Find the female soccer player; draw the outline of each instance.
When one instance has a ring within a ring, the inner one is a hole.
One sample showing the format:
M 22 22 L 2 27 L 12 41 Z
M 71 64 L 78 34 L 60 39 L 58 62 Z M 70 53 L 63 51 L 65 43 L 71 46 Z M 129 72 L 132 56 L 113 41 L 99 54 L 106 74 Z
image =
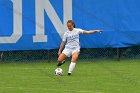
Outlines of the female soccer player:
M 75 67 L 76 63 L 77 60 L 79 55 L 80 49 L 79 38 L 79 34 L 92 34 L 98 32 L 102 32 L 101 30 L 97 30 L 85 31 L 81 29 L 75 28 L 75 22 L 74 24 L 73 20 L 68 20 L 67 23 L 68 31 L 64 33 L 63 39 L 61 44 L 60 47 L 59 51 L 58 52 L 59 57 L 58 58 L 58 62 L 57 66 L 60 66 L 65 63 L 65 58 L 70 57 L 72 54 L 72 57 L 68 72 L 68 75 L 71 75 L 72 72 Z

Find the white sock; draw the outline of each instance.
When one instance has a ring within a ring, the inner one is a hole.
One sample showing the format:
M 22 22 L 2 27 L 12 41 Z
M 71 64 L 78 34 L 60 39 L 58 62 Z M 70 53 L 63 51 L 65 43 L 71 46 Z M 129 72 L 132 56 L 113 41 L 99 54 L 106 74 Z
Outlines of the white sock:
M 72 64 L 70 64 L 68 73 L 72 73 L 73 69 L 74 70 L 76 63 L 72 62 L 70 63 Z

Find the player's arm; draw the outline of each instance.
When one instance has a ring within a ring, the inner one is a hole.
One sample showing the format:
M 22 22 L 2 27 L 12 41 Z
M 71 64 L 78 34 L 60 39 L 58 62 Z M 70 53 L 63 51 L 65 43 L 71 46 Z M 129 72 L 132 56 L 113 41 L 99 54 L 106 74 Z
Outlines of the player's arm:
M 104 32 L 101 30 L 91 30 L 89 31 L 83 31 L 83 34 L 91 34 L 99 32 Z
M 59 49 L 58 54 L 59 55 L 60 55 L 64 47 L 65 43 L 65 41 L 62 41 L 62 42 Z

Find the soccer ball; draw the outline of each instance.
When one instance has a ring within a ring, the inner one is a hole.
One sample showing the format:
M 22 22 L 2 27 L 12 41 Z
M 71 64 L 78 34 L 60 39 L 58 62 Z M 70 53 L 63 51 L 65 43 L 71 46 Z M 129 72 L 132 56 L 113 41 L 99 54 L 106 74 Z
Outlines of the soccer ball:
M 55 71 L 55 75 L 63 75 L 63 70 L 60 68 L 56 68 Z

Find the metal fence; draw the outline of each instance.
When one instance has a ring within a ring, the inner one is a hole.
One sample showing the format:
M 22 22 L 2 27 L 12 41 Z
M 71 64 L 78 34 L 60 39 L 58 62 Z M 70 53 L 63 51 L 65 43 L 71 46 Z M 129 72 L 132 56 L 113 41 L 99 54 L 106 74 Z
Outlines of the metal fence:
M 80 55 L 79 56 L 79 60 L 77 61 L 86 62 L 93 62 L 100 61 L 117 60 L 117 61 L 124 60 L 140 60 L 140 46 L 133 46 L 135 47 L 119 48 L 100 48 L 92 49 L 94 48 L 88 49 L 90 48 L 86 49 L 81 49 Z M 0 51 L 0 62 L 2 63 L 6 62 L 4 63 L 10 62 L 8 63 L 15 62 L 41 62 L 42 59 L 44 63 L 45 62 L 56 62 L 58 57 L 57 53 L 58 51 L 58 49 L 54 50 L 36 50 L 28 51 L 30 50 L 26 51 Z M 70 58 L 67 58 L 67 60 L 70 60 Z

